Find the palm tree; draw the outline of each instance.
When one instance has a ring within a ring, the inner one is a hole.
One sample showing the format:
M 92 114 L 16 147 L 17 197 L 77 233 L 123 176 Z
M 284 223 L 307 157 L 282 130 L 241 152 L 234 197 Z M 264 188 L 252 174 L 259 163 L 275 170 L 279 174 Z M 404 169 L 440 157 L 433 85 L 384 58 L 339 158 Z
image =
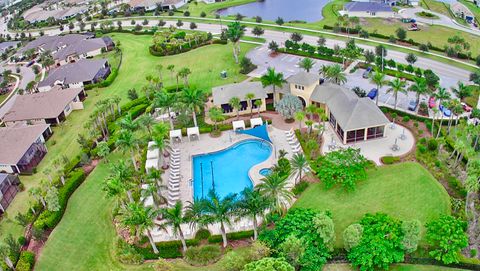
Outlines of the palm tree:
M 434 95 L 437 99 L 439 101 L 439 105 L 443 105 L 443 102 L 446 100 L 450 99 L 450 94 L 445 88 L 441 87 L 439 87 Z M 441 113 L 440 118 L 440 122 L 438 131 L 436 137 L 437 138 L 439 137 L 442 126 L 443 120 L 443 112 L 439 112 Z
M 172 82 L 174 80 L 173 76 L 174 78 L 174 73 L 175 65 L 171 64 L 167 66 L 167 70 L 170 71 L 171 77 Z
M 154 99 L 153 102 L 155 106 L 159 107 L 166 108 L 169 118 L 170 127 L 173 131 L 174 127 L 173 120 L 171 116 L 171 108 L 175 103 L 177 101 L 176 97 L 164 89 L 164 90 L 155 93 Z
M 418 104 L 420 100 L 420 96 L 423 95 L 427 94 L 429 91 L 429 89 L 424 78 L 420 77 L 415 77 L 414 80 L 414 84 L 412 84 L 409 88 L 409 90 L 415 92 L 416 94 L 416 103 Z
M 120 205 L 125 205 L 125 196 L 128 196 L 128 198 L 131 203 L 134 202 L 133 199 L 125 182 L 119 178 L 111 177 L 107 179 L 106 179 L 103 184 L 103 188 L 102 188 L 106 193 L 108 198 L 114 198 L 117 204 Z
M 462 101 L 466 98 L 471 96 L 472 94 L 472 89 L 467 86 L 462 82 L 459 81 L 456 88 L 454 87 L 451 88 L 453 93 Z
M 254 105 L 255 105 L 257 109 L 258 117 L 260 117 L 260 113 L 261 107 L 263 103 L 261 99 L 257 99 L 256 101 L 255 99 Z
M 132 114 L 129 114 L 127 115 L 119 121 L 119 126 L 123 129 L 128 131 L 133 132 L 138 129 L 139 125 L 139 123 L 134 121 L 131 115 Z
M 155 254 L 159 253 L 151 234 L 151 230 L 155 225 L 154 220 L 158 216 L 158 212 L 151 207 L 144 207 L 142 203 L 129 203 L 125 208 L 120 210 L 120 219 L 121 223 L 135 230 L 135 234 L 138 238 L 140 234 L 145 232 L 149 240 L 153 250 Z
M 265 177 L 262 182 L 257 187 L 261 194 L 267 198 L 272 201 L 274 210 L 282 214 L 283 214 L 291 201 L 293 197 L 293 195 L 288 188 L 288 176 L 284 175 L 284 176 L 280 175 L 278 172 L 274 172 Z
M 11 260 L 10 257 L 10 250 L 8 246 L 4 244 L 0 244 L 0 258 L 3 258 L 4 261 L 10 270 L 15 270 L 15 266 Z M 2 270 L 2 266 L 0 264 L 0 270 Z
M 115 145 L 125 153 L 130 151 L 132 162 L 136 171 L 138 171 L 138 167 L 135 156 L 136 156 L 136 152 L 138 148 L 138 140 L 131 131 L 126 130 L 122 130 L 120 133 Z
M 202 90 L 197 89 L 193 89 L 187 88 L 182 93 L 183 97 L 183 102 L 188 105 L 188 106 L 192 112 L 192 115 L 195 127 L 198 127 L 196 115 L 197 113 L 204 104 L 205 94 Z
M 183 68 L 178 71 L 178 75 L 183 78 L 185 86 L 186 87 L 188 88 L 189 86 L 188 81 L 188 77 L 191 73 L 191 70 L 189 68 L 185 67 Z
M 343 84 L 347 82 L 347 79 L 345 73 L 344 73 L 342 68 L 341 65 L 337 64 L 336 64 L 329 66 L 327 71 L 326 74 L 326 78 L 338 85 Z
M 378 105 L 379 94 L 378 93 L 380 90 L 387 82 L 385 78 L 385 74 L 380 71 L 378 70 L 380 69 L 376 69 L 374 73 L 372 74 L 370 78 L 370 82 L 376 85 L 377 89 L 376 102 L 377 107 Z
M 396 109 L 397 105 L 398 94 L 399 92 L 404 93 L 406 93 L 405 87 L 406 83 L 398 78 L 396 78 L 389 82 L 388 83 L 389 89 L 387 89 L 387 93 L 393 92 L 394 98 L 394 109 Z
M 296 121 L 298 122 L 299 128 L 299 132 L 301 132 L 302 123 L 305 118 L 305 113 L 302 111 L 297 111 L 294 116 Z
M 286 81 L 283 76 L 283 73 L 276 73 L 275 69 L 270 67 L 269 67 L 266 72 L 261 78 L 261 82 L 263 87 L 265 88 L 268 86 L 272 86 L 273 90 L 274 104 L 276 103 L 276 87 L 282 87 L 283 85 Z
M 149 114 L 147 113 L 137 118 L 135 122 L 137 122 L 138 126 L 147 128 L 148 132 L 150 136 L 152 135 L 151 128 L 156 122 L 155 123 L 155 119 Z
M 308 168 L 308 162 L 306 158 L 303 153 L 297 153 L 296 155 L 295 153 L 290 161 L 292 169 L 292 174 L 296 175 L 298 176 L 298 180 L 301 181 L 302 179 L 302 175 Z M 297 183 L 297 181 L 296 183 L 297 177 L 295 180 L 295 184 Z
M 239 117 L 239 111 L 241 107 L 241 102 L 239 98 L 237 97 L 232 97 L 229 101 L 230 106 L 236 111 L 237 119 L 238 121 Z
M 238 65 L 239 60 L 240 50 L 240 40 L 243 36 L 245 31 L 243 26 L 237 21 L 230 23 L 227 27 L 226 34 L 227 38 L 233 43 L 233 53 L 235 60 L 235 61 Z
M 327 65 L 322 65 L 319 70 L 319 74 L 324 77 L 326 78 L 327 77 L 327 73 L 329 69 L 329 66 Z
M 303 58 L 298 64 L 300 68 L 304 69 L 308 74 L 315 64 L 315 60 L 314 62 L 311 58 Z
M 248 105 L 250 108 L 250 117 L 252 117 L 253 113 L 253 104 L 252 100 L 255 98 L 255 94 L 253 93 L 247 93 L 245 96 L 246 101 L 247 99 Z
M 240 193 L 241 197 L 237 205 L 239 213 L 239 217 L 248 217 L 252 219 L 253 223 L 254 236 L 254 240 L 257 240 L 258 234 L 258 224 L 257 217 L 263 217 L 270 206 L 270 202 L 267 198 L 262 196 L 259 191 L 247 187 Z
M 183 250 L 184 254 L 187 249 L 187 247 L 184 235 L 181 226 L 183 224 L 189 223 L 189 217 L 184 214 L 183 209 L 183 205 L 181 201 L 177 201 L 172 208 L 163 209 L 161 212 L 163 220 L 166 221 L 162 225 L 163 229 L 171 225 L 174 235 L 179 237 L 182 243 Z
M 145 184 L 147 184 L 145 188 L 142 188 L 141 193 L 142 198 L 145 199 L 141 202 L 145 204 L 145 200 L 149 197 L 151 196 L 153 200 L 153 205 L 157 211 L 159 207 L 162 202 L 165 202 L 165 197 L 161 196 L 160 187 L 157 182 L 155 181 L 157 180 L 150 180 Z M 163 188 L 165 188 L 165 186 L 160 186 Z M 152 169 L 153 172 L 156 169 Z
M 209 109 L 208 113 L 209 117 L 214 123 L 214 129 L 216 132 L 217 128 L 217 124 L 219 121 L 223 121 L 225 118 L 224 114 L 223 116 L 223 111 L 221 108 L 215 107 L 213 107 Z
M 456 119 L 456 124 L 458 124 L 458 115 L 459 115 L 463 112 L 463 108 L 459 100 L 457 99 L 452 99 L 448 104 L 448 106 L 452 113 L 451 114 L 449 120 L 447 134 L 451 133 L 450 132 L 453 121 L 453 115 L 455 115 Z
M 311 104 L 305 107 L 305 112 L 309 114 L 309 119 L 312 120 L 313 120 L 313 117 L 316 112 L 317 112 L 317 107 L 313 104 Z
M 223 241 L 223 247 L 227 247 L 227 239 L 225 225 L 230 225 L 232 221 L 232 217 L 236 215 L 236 202 L 237 202 L 235 194 L 230 194 L 222 198 L 212 189 L 208 194 L 208 198 L 202 199 L 203 211 L 203 223 L 206 225 L 217 223 L 219 223 L 222 237 Z
M 432 122 L 431 133 L 433 138 L 434 132 L 434 127 L 436 115 L 438 114 L 439 110 L 438 111 L 437 107 L 433 107 L 432 110 L 433 111 Z

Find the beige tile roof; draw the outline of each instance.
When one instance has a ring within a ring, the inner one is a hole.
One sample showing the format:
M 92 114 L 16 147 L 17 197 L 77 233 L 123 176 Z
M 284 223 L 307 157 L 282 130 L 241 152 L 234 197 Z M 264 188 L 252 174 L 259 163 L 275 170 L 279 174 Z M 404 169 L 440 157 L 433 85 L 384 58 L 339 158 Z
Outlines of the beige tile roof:
M 31 125 L 15 127 L 0 127 L 0 164 L 15 165 L 23 156 L 28 149 L 37 139 L 50 125 L 46 124 L 42 124 L 38 125 Z
M 76 88 L 60 89 L 58 86 L 49 91 L 23 95 L 19 95 L 16 99 L 13 105 L 8 112 L 4 115 L 3 120 L 5 122 L 26 120 L 54 118 L 58 117 L 65 108 L 83 89 L 81 88 Z

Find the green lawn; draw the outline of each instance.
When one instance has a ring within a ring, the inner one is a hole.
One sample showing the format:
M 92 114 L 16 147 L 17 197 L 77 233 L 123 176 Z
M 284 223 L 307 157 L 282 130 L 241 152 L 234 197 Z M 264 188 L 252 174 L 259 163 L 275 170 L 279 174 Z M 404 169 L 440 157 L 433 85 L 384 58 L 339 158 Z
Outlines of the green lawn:
M 14 222 L 15 215 L 19 212 L 25 212 L 28 208 L 29 196 L 27 191 L 30 187 L 37 186 L 41 180 L 46 178 L 42 171 L 46 168 L 53 168 L 53 161 L 63 155 L 71 158 L 80 153 L 80 147 L 77 142 L 78 134 L 85 131 L 84 125 L 88 120 L 89 115 L 93 112 L 97 101 L 117 95 L 122 98 L 122 103 L 127 102 L 127 90 L 134 87 L 142 95 L 141 89 L 146 83 L 145 77 L 149 74 L 155 75 L 155 66 L 161 64 L 165 67 L 171 64 L 175 65 L 177 70 L 183 67 L 189 67 L 192 72 L 189 79 L 190 85 L 210 91 L 213 86 L 242 81 L 248 77 L 239 74 L 239 67 L 235 64 L 232 53 L 231 45 L 211 45 L 202 47 L 180 55 L 164 57 L 155 57 L 149 54 L 148 47 L 151 43 L 152 36 L 146 35 L 118 34 L 111 35 L 115 41 L 120 41 L 123 54 L 123 61 L 117 77 L 111 86 L 103 89 L 88 90 L 88 97 L 84 102 L 85 109 L 76 111 L 69 115 L 66 122 L 57 127 L 53 128 L 54 133 L 47 143 L 48 153 L 38 167 L 38 173 L 31 176 L 22 176 L 21 180 L 26 187 L 26 191 L 19 193 L 7 210 L 7 214 L 0 224 L 2 231 L 2 237 L 11 232 L 14 236 L 20 236 L 23 232 L 23 228 Z M 171 77 L 165 68 L 163 75 L 166 86 L 175 84 L 175 79 Z M 242 55 L 256 46 L 251 44 L 241 44 Z M 227 71 L 229 76 L 227 79 L 220 79 L 220 73 L 223 69 Z
M 212 17 L 212 16 L 216 15 L 213 13 L 217 10 L 229 7 L 246 4 L 251 2 L 255 2 L 255 0 L 225 0 L 227 1 L 213 3 L 211 4 L 207 4 L 202 1 L 193 1 L 190 3 L 182 7 L 180 10 L 185 11 L 183 10 L 188 10 L 191 14 L 191 16 L 200 16 L 200 15 L 202 11 Z
M 394 265 L 388 270 L 395 271 L 460 271 L 465 269 L 463 269 L 452 268 L 439 266 L 420 265 L 398 264 L 399 265 Z M 324 271 L 352 271 L 355 270 L 351 268 L 350 265 L 346 264 L 328 264 L 324 269 Z
M 412 162 L 408 162 L 394 165 L 378 167 L 369 171 L 367 180 L 358 184 L 356 190 L 352 192 L 345 192 L 338 187 L 327 191 L 322 183 L 312 184 L 297 201 L 293 207 L 313 208 L 320 210 L 328 210 L 332 212 L 337 237 L 335 246 L 339 247 L 343 246 L 342 233 L 347 226 L 361 219 L 364 214 L 369 213 L 383 212 L 401 219 L 417 219 L 424 223 L 436 218 L 441 214 L 450 213 L 450 202 L 448 194 L 441 185 L 433 177 L 430 173 L 419 164 Z
M 452 17 L 448 7 L 447 4 L 444 3 L 439 1 L 431 0 L 423 0 L 421 3 L 422 7 L 423 7 L 430 10 L 447 16 L 451 18 Z

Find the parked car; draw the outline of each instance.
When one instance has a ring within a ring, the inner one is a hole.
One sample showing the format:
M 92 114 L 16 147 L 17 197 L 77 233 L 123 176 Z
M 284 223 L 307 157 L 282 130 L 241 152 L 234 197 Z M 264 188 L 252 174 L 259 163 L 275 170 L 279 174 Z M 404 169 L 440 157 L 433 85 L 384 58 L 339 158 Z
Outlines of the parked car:
M 471 107 L 465 103 L 463 101 L 461 104 L 464 110 L 464 111 L 469 112 L 473 111 L 472 110 L 472 107 Z
M 372 67 L 369 66 L 364 72 L 362 76 L 362 77 L 366 79 L 369 78 L 369 75 L 372 70 Z
M 428 105 L 430 109 L 434 108 L 436 106 L 436 102 L 434 97 L 432 97 L 434 96 L 430 97 L 428 101 Z
M 373 100 L 374 99 L 375 99 L 378 94 L 378 90 L 376 88 L 372 88 L 367 95 L 367 97 L 368 97 Z
M 443 113 L 444 116 L 449 117 L 451 116 L 451 111 L 447 108 L 440 104 L 439 106 L 439 110 Z
M 417 107 L 417 105 L 418 105 L 416 100 L 410 100 L 409 104 L 408 105 L 408 109 L 411 111 L 415 111 Z
M 33 60 L 29 62 L 28 62 L 26 66 L 27 67 L 33 66 L 32 65 L 36 62 Z

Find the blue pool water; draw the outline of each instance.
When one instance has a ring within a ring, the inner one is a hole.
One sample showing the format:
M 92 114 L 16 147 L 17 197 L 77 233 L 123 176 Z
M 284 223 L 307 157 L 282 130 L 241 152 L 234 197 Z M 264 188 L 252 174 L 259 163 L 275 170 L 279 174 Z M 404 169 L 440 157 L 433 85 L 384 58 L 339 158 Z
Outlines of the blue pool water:
M 193 157 L 193 176 L 194 198 L 197 199 L 207 196 L 209 190 L 213 187 L 221 198 L 231 193 L 240 193 L 244 188 L 253 186 L 248 174 L 251 167 L 265 161 L 271 154 L 271 147 L 268 143 L 257 140 L 247 140 L 236 144 L 224 150 L 213 153 L 198 155 Z
M 272 169 L 268 168 L 264 168 L 260 170 L 259 173 L 264 176 L 267 176 L 271 174 L 272 173 Z

